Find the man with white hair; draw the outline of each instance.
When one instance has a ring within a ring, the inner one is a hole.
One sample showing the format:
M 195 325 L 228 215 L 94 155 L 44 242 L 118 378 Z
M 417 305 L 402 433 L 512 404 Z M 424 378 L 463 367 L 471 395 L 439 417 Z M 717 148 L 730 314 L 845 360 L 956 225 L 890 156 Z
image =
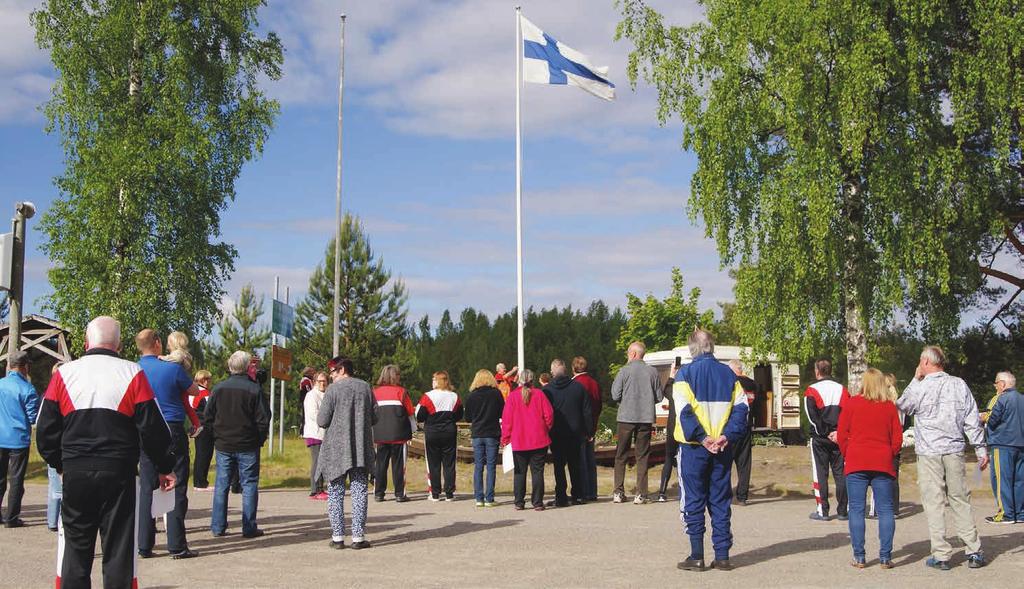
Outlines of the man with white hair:
M 710 332 L 697 328 L 690 336 L 688 342 L 692 362 L 679 368 L 676 372 L 672 395 L 680 415 L 673 434 L 679 445 L 677 457 L 681 491 L 680 509 L 684 530 L 690 541 L 690 555 L 676 566 L 681 570 L 700 571 L 705 569 L 704 538 L 706 527 L 706 512 L 710 514 L 714 560 L 710 567 L 731 571 L 730 552 L 733 542 L 731 531 L 731 473 L 733 461 L 733 447 L 746 435 L 748 407 L 745 394 L 734 372 L 714 358 L 714 339 Z
M 206 406 L 205 421 L 212 428 L 216 458 L 216 474 L 213 503 L 211 513 L 211 531 L 214 536 L 225 536 L 227 526 L 227 507 L 231 473 L 237 469 L 242 490 L 242 537 L 255 539 L 265 533 L 257 527 L 258 488 L 260 468 L 260 449 L 269 435 L 269 412 L 259 384 L 250 379 L 247 373 L 252 356 L 246 351 L 234 351 L 226 362 L 230 376 L 215 386 Z
M 613 502 L 622 503 L 625 498 L 624 485 L 625 471 L 631 444 L 635 438 L 636 482 L 634 504 L 647 504 L 648 482 L 648 462 L 651 436 L 655 419 L 655 406 L 663 400 L 661 380 L 656 369 L 642 361 L 646 351 L 645 345 L 638 340 L 629 344 L 627 352 L 627 364 L 620 369 L 613 382 L 611 389 L 611 399 L 619 404 L 617 418 L 617 443 L 615 460 Z
M 945 537 L 947 505 L 958 535 L 966 546 L 968 567 L 979 568 L 986 565 L 970 501 L 970 487 L 965 475 L 964 436 L 974 446 L 980 470 L 984 470 L 989 462 L 976 402 L 966 382 L 945 372 L 945 355 L 939 346 L 926 346 L 922 351 L 915 376 L 896 403 L 898 409 L 915 417 L 914 430 L 919 485 L 922 504 L 928 521 L 932 554 L 926 561 L 927 566 L 941 570 L 949 570 L 953 549 Z
M 62 365 L 53 375 L 45 395 L 37 426 L 37 447 L 46 462 L 62 475 L 63 489 L 58 546 L 57 587 L 89 587 L 97 530 L 101 535 L 103 559 L 103 585 L 108 588 L 138 587 L 135 571 L 137 465 L 140 458 L 140 445 L 159 473 L 159 487 L 166 491 L 174 488 L 176 480 L 172 470 L 175 462 L 170 435 L 145 374 L 137 363 L 119 358 L 120 326 L 112 317 L 102 316 L 90 321 L 86 331 L 86 351 L 82 358 Z
M 993 471 L 995 475 L 994 492 L 999 510 L 996 515 L 985 518 L 987 522 L 995 524 L 1024 523 L 1024 396 L 1015 387 L 1015 376 L 1009 372 L 1000 372 L 996 377 L 997 388 L 1001 390 L 987 420 L 988 444 L 992 449 Z

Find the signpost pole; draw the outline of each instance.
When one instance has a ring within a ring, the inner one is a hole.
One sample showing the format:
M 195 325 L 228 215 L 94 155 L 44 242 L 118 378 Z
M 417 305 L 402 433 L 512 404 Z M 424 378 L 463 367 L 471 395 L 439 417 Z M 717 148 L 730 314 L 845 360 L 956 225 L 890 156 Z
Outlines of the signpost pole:
M 268 455 L 272 456 L 274 452 L 274 441 L 275 395 L 276 381 L 271 374 L 270 385 L 270 398 L 269 402 L 270 416 Z M 274 300 L 277 300 L 279 293 L 279 276 L 275 276 L 274 283 Z M 277 342 L 277 337 L 272 329 L 271 342 L 272 346 L 271 351 L 271 364 L 273 360 L 272 348 Z
M 279 398 L 279 434 L 278 439 L 279 447 L 279 451 L 282 455 L 284 451 L 284 427 L 285 405 L 285 391 L 288 381 L 282 380 L 280 385 Z M 285 295 L 285 304 L 287 305 L 289 302 L 290 287 L 286 286 Z M 282 347 L 287 347 L 287 342 L 288 338 L 282 335 Z

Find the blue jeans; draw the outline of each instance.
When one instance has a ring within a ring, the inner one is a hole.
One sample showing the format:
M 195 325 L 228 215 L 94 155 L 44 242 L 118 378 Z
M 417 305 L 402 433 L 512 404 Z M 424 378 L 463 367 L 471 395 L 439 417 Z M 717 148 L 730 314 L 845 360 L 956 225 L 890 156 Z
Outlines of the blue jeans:
M 472 445 L 474 452 L 474 494 L 476 502 L 493 502 L 499 439 L 479 437 L 481 438 L 472 438 Z M 486 490 L 484 486 L 483 475 L 485 464 L 487 469 Z
M 254 533 L 257 529 L 256 518 L 258 503 L 258 489 L 260 466 L 259 449 L 242 452 L 226 452 L 216 451 L 216 477 L 211 519 L 211 532 L 216 535 L 223 534 L 226 530 L 226 521 L 231 471 L 237 468 L 242 491 L 242 534 L 246 535 Z
M 54 529 L 58 527 L 58 518 L 60 511 L 62 496 L 62 483 L 60 477 L 54 468 L 47 467 L 48 482 L 47 505 L 46 518 L 47 516 L 47 524 L 50 529 Z
M 879 528 L 879 556 L 881 560 L 890 560 L 892 551 L 895 528 L 894 501 L 895 479 L 890 474 L 872 471 L 859 471 L 846 475 L 848 499 L 849 532 L 855 560 L 865 560 L 865 508 L 867 489 L 870 485 L 874 496 Z

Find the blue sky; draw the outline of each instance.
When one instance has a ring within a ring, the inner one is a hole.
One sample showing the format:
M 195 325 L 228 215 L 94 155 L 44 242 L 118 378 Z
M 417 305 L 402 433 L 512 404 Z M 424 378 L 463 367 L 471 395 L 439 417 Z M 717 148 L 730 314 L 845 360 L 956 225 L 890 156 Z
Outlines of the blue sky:
M 343 190 L 343 208 L 362 217 L 375 250 L 408 287 L 411 320 L 429 313 L 435 325 L 441 312 L 471 306 L 493 315 L 511 309 L 515 302 L 514 175 L 514 2 L 488 0 L 383 0 L 367 1 L 271 0 L 261 14 L 262 26 L 281 35 L 286 49 L 283 80 L 265 85 L 268 93 L 281 101 L 282 112 L 262 157 L 246 166 L 237 184 L 237 198 L 223 218 L 224 237 L 240 251 L 222 308 L 249 281 L 269 299 L 275 274 L 291 289 L 293 303 L 305 291 L 311 270 L 320 263 L 334 224 L 339 13 L 347 12 Z M 632 92 L 624 75 L 628 44 L 612 40 L 619 17 L 611 0 L 521 1 L 524 15 L 558 40 L 588 55 L 596 65 L 609 65 L 619 98 L 610 104 L 571 87 L 526 85 L 523 98 L 526 301 L 527 306 L 585 306 L 595 299 L 622 306 L 626 292 L 666 294 L 671 266 L 681 266 L 687 286 L 701 287 L 704 307 L 732 299 L 732 285 L 701 225 L 692 225 L 684 209 L 695 158 L 680 150 L 680 124 L 656 125 L 656 95 L 646 86 Z M 15 200 L 33 200 L 44 212 L 56 196 L 51 179 L 62 170 L 58 136 L 46 135 L 38 106 L 46 100 L 54 75 L 46 53 L 36 49 L 27 16 L 39 0 L 0 0 L 0 179 L 0 211 L 12 211 Z M 31 231 L 26 278 L 27 311 L 36 312 L 49 289 L 45 271 L 51 263 L 38 250 L 43 234 Z M 700 9 L 691 0 L 652 1 L 675 24 L 700 19 Z M 985 313 L 965 316 L 965 323 Z
M 246 166 L 237 184 L 237 198 L 223 218 L 225 238 L 238 248 L 237 270 L 227 284 L 230 298 L 248 281 L 269 296 L 275 274 L 291 289 L 293 303 L 305 291 L 310 272 L 321 260 L 334 223 L 339 13 L 347 12 L 343 187 L 343 208 L 362 217 L 375 250 L 408 286 L 411 318 L 472 306 L 493 315 L 511 309 L 515 303 L 514 164 L 514 4 L 494 1 L 413 2 L 402 0 L 357 3 L 272 0 L 261 13 L 262 26 L 281 35 L 286 49 L 283 80 L 265 85 L 268 93 L 281 101 L 283 110 L 262 157 Z M 619 99 L 609 104 L 574 88 L 528 85 L 523 94 L 526 305 L 585 306 L 597 298 L 621 306 L 627 292 L 665 294 L 672 265 L 682 266 L 688 285 L 702 287 L 705 305 L 731 298 L 731 282 L 719 267 L 713 244 L 687 218 L 684 207 L 695 160 L 679 149 L 679 125 L 661 128 L 655 123 L 655 97 L 649 89 L 632 92 L 623 73 L 628 46 L 612 40 L 618 17 L 610 1 L 522 2 L 524 15 L 557 39 L 589 55 L 596 64 L 610 66 Z M 37 106 L 45 100 L 54 75 L 46 54 L 35 47 L 27 16 L 37 1 L 0 0 L 0 179 L 3 201 L 32 200 L 44 212 L 56 196 L 51 179 L 61 171 L 62 157 L 57 135 L 47 135 Z M 26 309 L 36 312 L 50 288 L 44 273 L 51 263 L 37 249 L 45 235 L 31 231 L 27 266 Z M 678 22 L 700 17 L 692 3 L 665 3 Z

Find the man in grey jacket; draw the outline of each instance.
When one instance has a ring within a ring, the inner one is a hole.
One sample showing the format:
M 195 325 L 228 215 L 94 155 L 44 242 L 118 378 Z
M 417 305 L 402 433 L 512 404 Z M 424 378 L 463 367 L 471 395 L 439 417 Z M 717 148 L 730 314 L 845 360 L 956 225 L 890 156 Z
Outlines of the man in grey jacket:
M 622 503 L 625 497 L 624 488 L 625 469 L 631 445 L 635 437 L 636 477 L 636 493 L 634 504 L 647 503 L 648 479 L 648 460 L 652 430 L 655 419 L 655 405 L 663 400 L 662 383 L 657 371 L 643 361 L 646 349 L 642 342 L 634 341 L 629 345 L 627 353 L 628 363 L 620 369 L 611 387 L 612 400 L 619 404 L 617 416 L 617 442 L 614 473 L 614 485 L 613 502 Z
M 970 501 L 970 489 L 965 475 L 964 440 L 965 435 L 974 447 L 980 469 L 984 470 L 989 463 L 976 402 L 964 380 L 944 372 L 945 355 L 939 346 L 926 346 L 922 352 L 914 380 L 909 384 L 896 404 L 901 411 L 915 418 L 914 430 L 921 501 L 928 521 L 932 556 L 926 562 L 926 566 L 948 571 L 953 549 L 945 537 L 945 513 L 947 504 L 959 537 L 966 546 L 968 567 L 981 568 L 985 563 Z

